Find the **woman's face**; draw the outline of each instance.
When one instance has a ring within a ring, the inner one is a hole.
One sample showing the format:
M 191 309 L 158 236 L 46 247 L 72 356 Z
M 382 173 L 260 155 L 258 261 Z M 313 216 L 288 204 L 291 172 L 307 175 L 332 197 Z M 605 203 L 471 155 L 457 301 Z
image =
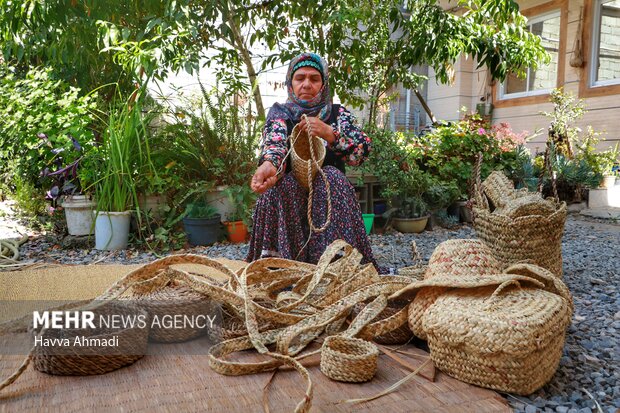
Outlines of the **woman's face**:
M 302 67 L 294 72 L 292 80 L 292 85 L 293 91 L 298 98 L 304 100 L 310 100 L 318 94 L 323 84 L 320 72 L 316 69 L 309 67 Z

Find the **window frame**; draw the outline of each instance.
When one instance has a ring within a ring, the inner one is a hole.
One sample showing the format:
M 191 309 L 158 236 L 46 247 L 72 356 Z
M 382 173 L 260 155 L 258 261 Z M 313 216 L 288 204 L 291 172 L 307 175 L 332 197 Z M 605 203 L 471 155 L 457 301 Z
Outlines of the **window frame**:
M 593 0 L 593 13 L 592 24 L 590 29 L 591 37 L 591 44 L 589 56 L 589 62 L 598 62 L 600 46 L 600 29 L 602 5 L 604 0 Z M 598 65 L 593 64 L 589 65 L 588 88 L 595 88 L 607 86 L 620 85 L 620 78 L 610 79 L 601 81 L 595 80 L 598 75 Z
M 584 98 L 605 96 L 616 95 L 620 94 L 620 84 L 616 83 L 608 85 L 600 85 L 592 86 L 593 73 L 592 62 L 593 51 L 592 51 L 594 27 L 594 16 L 595 8 L 598 4 L 598 0 L 584 0 L 584 16 L 583 41 L 582 43 L 584 47 L 583 54 L 587 59 L 581 73 L 580 80 L 579 97 Z
M 499 100 L 506 100 L 541 95 L 549 95 L 554 87 L 529 91 L 510 93 L 505 93 L 505 84 L 507 80 L 506 78 L 499 86 Z M 539 14 L 535 17 L 529 20 L 528 21 L 528 27 L 546 20 L 556 18 L 560 18 L 560 31 L 558 34 L 558 69 L 561 50 L 560 49 L 560 44 L 562 29 L 561 24 L 562 12 L 559 8 L 545 13 Z M 526 78 L 526 87 L 529 87 L 529 81 L 531 68 L 528 68 Z M 556 86 L 558 83 L 559 71 L 556 71 Z
M 539 16 L 549 15 L 558 11 L 560 12 L 560 33 L 558 51 L 558 62 L 557 71 L 556 88 L 564 86 L 565 76 L 566 46 L 566 38 L 568 22 L 568 0 L 555 0 L 524 10 L 520 12 L 530 20 L 534 20 Z M 499 82 L 495 81 L 492 88 L 493 98 L 493 104 L 495 108 L 500 108 L 543 103 L 549 101 L 550 90 L 542 91 L 522 96 L 504 97 L 500 96 L 500 87 Z

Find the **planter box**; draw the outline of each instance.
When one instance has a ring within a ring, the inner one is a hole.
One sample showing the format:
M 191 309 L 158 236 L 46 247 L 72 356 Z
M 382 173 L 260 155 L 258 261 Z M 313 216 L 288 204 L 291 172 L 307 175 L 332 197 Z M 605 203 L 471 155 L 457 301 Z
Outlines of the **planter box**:
M 588 192 L 588 208 L 593 208 L 620 207 L 620 186 L 615 185 L 615 186 L 605 189 L 590 189 Z

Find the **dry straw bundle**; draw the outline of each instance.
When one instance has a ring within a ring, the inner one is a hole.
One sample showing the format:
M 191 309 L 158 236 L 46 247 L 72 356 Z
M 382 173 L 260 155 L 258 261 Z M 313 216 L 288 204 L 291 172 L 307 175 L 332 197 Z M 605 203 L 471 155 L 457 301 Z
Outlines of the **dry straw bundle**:
M 503 264 L 508 265 L 521 262 L 530 262 L 549 270 L 559 278 L 562 274 L 561 243 L 567 211 L 566 203 L 551 199 L 545 200 L 538 194 L 521 191 L 515 191 L 511 182 L 499 172 L 493 172 L 484 183 L 480 183 L 481 156 L 480 155 L 476 167 L 476 179 L 475 204 L 473 208 L 475 229 L 478 237 L 490 248 L 494 256 Z

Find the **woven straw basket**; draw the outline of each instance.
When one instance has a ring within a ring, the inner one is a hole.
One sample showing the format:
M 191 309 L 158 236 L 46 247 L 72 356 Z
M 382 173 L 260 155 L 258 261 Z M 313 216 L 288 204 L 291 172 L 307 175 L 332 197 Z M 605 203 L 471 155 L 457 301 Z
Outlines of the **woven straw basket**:
M 310 138 L 305 131 L 297 133 L 291 152 L 291 162 L 293 174 L 297 180 L 304 188 L 308 189 L 310 185 L 308 178 L 308 171 L 310 170 L 311 179 L 313 179 L 318 171 L 318 168 L 322 167 L 326 154 L 326 150 L 322 139 L 315 137 Z M 316 160 L 316 164 L 312 161 L 311 146 Z
M 148 342 L 149 328 L 149 320 L 147 312 L 138 308 L 132 304 L 116 301 L 108 302 L 93 310 L 95 317 L 118 314 L 144 317 L 146 324 L 143 329 L 137 324 L 130 328 L 64 329 L 46 329 L 39 335 L 44 339 L 69 339 L 71 346 L 35 346 L 32 355 L 32 361 L 35 369 L 42 372 L 55 375 L 95 375 L 110 372 L 131 364 L 143 357 L 146 353 Z M 89 339 L 100 339 L 107 340 L 118 337 L 118 345 L 107 347 L 92 345 L 74 346 L 74 338 L 83 336 Z
M 447 240 L 436 247 L 430 259 L 424 278 L 429 279 L 439 276 L 446 275 L 457 277 L 464 275 L 489 275 L 501 273 L 502 266 L 492 255 L 487 247 L 480 240 L 464 239 Z M 443 287 L 427 287 L 418 291 L 413 301 L 409 306 L 408 323 L 413 334 L 426 341 L 427 337 L 422 325 L 422 319 L 425 312 L 447 289 Z
M 440 296 L 424 315 L 423 326 L 427 336 L 433 362 L 444 372 L 462 381 L 501 391 L 525 395 L 530 394 L 549 381 L 559 365 L 565 338 L 565 332 L 572 315 L 572 300 L 568 291 L 559 279 L 541 267 L 531 266 L 532 272 L 527 275 L 537 275 L 545 279 L 548 290 L 529 287 L 516 288 L 512 286 L 496 288 L 456 289 L 448 291 Z
M 215 308 L 210 299 L 186 286 L 173 283 L 144 295 L 136 296 L 135 299 L 139 306 L 147 311 L 152 319 L 156 318 L 161 321 L 171 317 L 187 317 L 191 320 L 198 320 L 197 316 L 213 316 Z M 183 328 L 166 328 L 158 324 L 152 326 L 149 337 L 152 341 L 167 343 L 187 341 L 198 337 L 205 333 L 205 323 L 184 323 Z
M 544 200 L 538 195 L 521 191 L 513 191 L 512 195 L 506 192 L 509 188 L 497 189 L 502 186 L 497 184 L 499 172 L 494 172 L 485 182 L 477 185 L 476 198 L 476 203 L 473 208 L 474 220 L 474 227 L 478 237 L 489 247 L 496 258 L 505 265 L 521 262 L 530 262 L 549 270 L 558 277 L 562 277 L 562 265 L 561 244 L 567 212 L 566 203 L 557 201 Z M 498 205 L 497 209 L 491 211 L 491 203 Z M 480 167 L 476 171 L 478 183 L 480 176 Z
M 378 348 L 370 342 L 361 339 L 338 336 L 329 336 L 324 341 L 321 354 L 320 369 L 325 375 L 334 380 L 346 382 L 365 382 L 371 380 L 377 372 Z

